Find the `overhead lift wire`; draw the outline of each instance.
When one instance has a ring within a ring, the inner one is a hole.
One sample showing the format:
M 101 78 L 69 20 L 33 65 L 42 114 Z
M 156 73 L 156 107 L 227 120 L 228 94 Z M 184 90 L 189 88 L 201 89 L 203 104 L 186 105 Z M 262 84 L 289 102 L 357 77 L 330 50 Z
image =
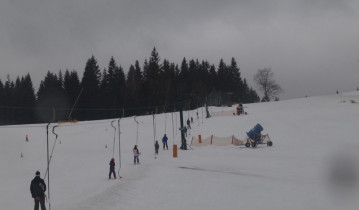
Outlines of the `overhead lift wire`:
M 122 108 L 124 107 L 106 108 L 77 108 L 74 110 L 80 110 L 95 111 L 104 110 L 111 111 L 116 111 L 125 109 L 130 110 L 152 109 L 153 109 L 160 106 L 161 105 L 155 105 L 157 106 L 132 107 Z M 32 110 L 30 109 L 37 110 L 47 110 L 50 108 L 46 107 L 30 107 L 12 106 L 0 106 L 0 108 L 15 109 L 25 109 Z M 185 99 L 185 100 L 171 104 L 168 105 L 176 105 L 180 103 L 187 103 L 191 101 L 191 99 Z M 70 110 L 71 111 L 73 109 L 61 107 L 59 107 L 55 109 L 57 110 L 66 111 Z

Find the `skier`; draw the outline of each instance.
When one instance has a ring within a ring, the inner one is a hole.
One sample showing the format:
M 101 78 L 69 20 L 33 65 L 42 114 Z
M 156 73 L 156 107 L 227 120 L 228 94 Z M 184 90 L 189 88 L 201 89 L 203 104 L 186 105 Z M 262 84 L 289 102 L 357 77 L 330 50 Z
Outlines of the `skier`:
M 158 141 L 156 141 L 155 146 L 155 154 L 158 155 L 159 146 Z
M 28 142 L 28 135 L 26 133 L 26 142 Z
M 183 132 L 185 135 L 186 138 L 187 136 L 187 130 L 186 126 L 184 126 L 183 131 Z
M 116 159 L 112 158 L 109 164 L 110 166 L 109 179 L 111 179 L 111 174 L 113 174 L 114 178 L 115 179 L 116 179 L 115 166 L 115 160 Z
M 166 147 L 168 151 L 168 144 L 167 143 L 168 139 L 165 133 L 162 139 L 163 146 L 163 150 L 165 150 L 165 146 Z
M 193 123 L 193 117 L 191 117 L 191 123 Z
M 137 149 L 137 145 L 135 145 L 133 150 L 134 156 L 134 164 L 136 164 L 136 160 L 137 160 L 137 164 L 139 164 L 139 157 L 138 157 L 140 153 L 139 152 L 138 147 Z
M 34 209 L 37 210 L 39 210 L 39 204 L 41 205 L 41 209 L 44 210 L 46 210 L 45 203 L 45 197 L 46 185 L 43 179 L 40 178 L 40 172 L 38 171 L 36 171 L 35 175 L 36 175 L 34 179 L 31 182 L 30 189 L 32 196 L 34 199 L 35 205 Z
M 187 125 L 188 129 L 191 129 L 190 123 L 190 119 L 187 120 Z

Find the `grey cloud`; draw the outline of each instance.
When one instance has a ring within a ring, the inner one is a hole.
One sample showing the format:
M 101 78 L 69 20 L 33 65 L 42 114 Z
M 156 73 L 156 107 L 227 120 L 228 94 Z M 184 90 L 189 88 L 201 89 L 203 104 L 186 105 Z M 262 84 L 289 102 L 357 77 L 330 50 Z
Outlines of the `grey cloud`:
M 76 69 L 81 76 L 86 61 L 92 54 L 97 58 L 101 68 L 105 68 L 111 56 L 126 69 L 138 59 L 143 62 L 155 45 L 161 56 L 179 64 L 183 57 L 205 59 L 216 65 L 222 57 L 228 63 L 231 57 L 235 57 L 243 74 L 252 86 L 252 76 L 258 68 L 271 67 L 278 82 L 286 92 L 280 97 L 287 98 L 307 95 L 333 92 L 337 89 L 352 90 L 358 84 L 359 52 L 357 19 L 359 19 L 359 2 L 352 0 L 293 0 L 285 1 L 275 0 L 271 1 L 263 0 L 226 0 L 222 1 L 212 0 L 122 0 L 107 0 L 101 1 L 89 0 L 55 1 L 35 0 L 18 0 L 14 1 L 1 1 L 0 6 L 0 61 L 1 65 L 0 78 L 4 81 L 8 73 L 14 79 L 29 72 L 37 87 L 48 71 L 56 72 L 60 69 Z

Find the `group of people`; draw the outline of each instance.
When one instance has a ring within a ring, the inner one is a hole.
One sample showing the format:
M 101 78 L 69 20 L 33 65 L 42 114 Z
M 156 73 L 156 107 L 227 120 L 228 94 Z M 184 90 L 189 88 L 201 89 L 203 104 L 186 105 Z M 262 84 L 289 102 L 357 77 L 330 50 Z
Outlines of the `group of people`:
M 45 197 L 46 185 L 43 179 L 40 178 L 40 172 L 36 171 L 35 175 L 36 175 L 34 179 L 31 181 L 30 190 L 35 202 L 35 210 L 38 210 L 40 205 L 42 210 L 46 210 L 45 203 Z M 114 179 L 116 179 L 115 164 L 115 159 L 111 158 L 109 165 L 110 166 L 109 173 L 109 178 L 110 180 L 113 174 Z M 134 165 L 139 164 L 139 157 L 140 153 L 136 144 L 133 149 L 134 161 Z M 162 138 L 163 150 L 168 150 L 168 138 L 165 133 Z M 159 145 L 158 141 L 156 141 L 155 144 L 155 154 L 158 155 Z M 190 125 L 190 121 L 188 118 L 187 123 L 187 125 L 190 130 Z M 28 137 L 26 134 L 26 141 L 28 141 Z M 186 134 L 187 128 L 186 131 L 182 131 L 185 132 Z M 192 120 L 193 123 L 193 117 L 191 120 Z

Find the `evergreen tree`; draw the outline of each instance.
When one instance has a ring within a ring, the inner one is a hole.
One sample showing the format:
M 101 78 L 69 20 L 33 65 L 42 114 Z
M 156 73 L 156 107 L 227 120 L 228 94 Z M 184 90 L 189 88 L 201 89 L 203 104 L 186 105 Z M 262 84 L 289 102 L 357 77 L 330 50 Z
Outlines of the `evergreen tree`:
M 197 59 L 196 61 L 192 59 L 189 62 L 189 76 L 190 80 L 186 83 L 189 85 L 190 89 L 190 93 L 188 94 L 188 98 L 190 102 L 188 106 L 189 109 L 193 109 L 197 107 L 199 98 L 204 98 L 206 94 L 206 86 L 205 84 L 207 76 L 205 73 L 204 68 L 199 62 Z
M 37 113 L 37 117 L 39 118 L 40 122 L 50 122 L 53 118 L 53 109 L 55 109 L 55 120 L 62 120 L 67 119 L 66 113 L 67 115 L 70 106 L 66 98 L 65 93 L 62 86 L 60 81 L 57 75 L 52 73 L 49 70 L 44 80 L 40 82 L 40 86 L 37 95 L 37 106 L 40 108 Z
M 4 85 L 1 80 L 0 78 L 0 117 L 1 115 L 0 120 L 0 125 L 4 125 L 5 124 L 5 120 L 4 117 L 6 113 L 6 108 L 4 106 L 4 99 L 5 101 L 4 94 Z
M 234 95 L 233 100 L 236 102 L 241 102 L 243 101 L 245 92 L 243 87 L 243 83 L 242 79 L 240 75 L 240 69 L 238 68 L 236 60 L 232 57 L 230 66 L 228 67 L 230 72 L 231 84 L 230 90 L 234 93 Z
M 15 110 L 11 107 L 13 107 L 17 104 L 14 103 L 14 90 L 15 86 L 14 82 L 10 80 L 10 76 L 8 74 L 7 76 L 7 81 L 5 82 L 4 89 L 4 106 L 6 106 L 6 112 L 4 115 L 4 120 L 5 124 L 14 124 L 15 122 L 14 115 Z
M 126 83 L 126 77 L 124 73 L 123 68 L 120 66 L 116 69 L 115 74 L 115 80 L 114 89 L 110 90 L 116 95 L 114 95 L 115 99 L 113 106 L 119 108 L 124 108 L 125 104 Z M 113 117 L 120 117 L 122 116 L 122 111 L 119 110 L 115 112 Z
M 105 78 L 104 78 L 107 83 L 108 89 L 107 95 L 108 97 L 107 102 L 107 106 L 119 106 L 119 101 L 117 101 L 116 94 L 117 89 L 116 74 L 118 67 L 113 57 L 111 57 L 110 61 L 109 61 L 107 77 Z
M 170 109 L 172 109 L 173 108 L 168 106 L 171 104 L 174 104 L 176 101 L 176 88 L 177 84 L 176 77 L 176 68 L 174 63 L 171 63 L 167 60 L 165 58 L 162 64 L 163 68 L 163 80 L 164 100 L 165 98 L 164 105 L 164 111 L 166 111 Z
M 73 105 L 74 107 L 77 97 L 82 97 L 80 96 L 79 95 L 81 92 L 80 81 L 77 72 L 74 70 L 70 72 L 67 70 L 66 70 L 64 78 L 64 90 L 67 100 L 71 106 L 72 109 Z M 72 111 L 71 116 L 69 116 L 72 120 L 80 118 L 79 117 L 79 111 L 76 110 L 77 104 Z
M 144 78 L 143 73 L 139 64 L 138 60 L 136 60 L 135 65 L 136 76 L 136 80 L 135 80 L 137 85 L 136 89 L 138 101 L 137 107 L 141 106 L 141 104 L 145 104 L 146 100 L 145 99 L 143 87 L 144 82 Z
M 128 72 L 126 80 L 126 96 L 125 94 L 126 100 L 126 107 L 133 108 L 126 111 L 126 115 L 135 115 L 144 114 L 140 111 L 142 110 L 135 109 L 143 106 L 146 101 L 143 92 L 143 74 L 140 66 L 138 60 L 136 60 L 135 65 L 135 66 L 131 65 Z
M 111 104 L 110 90 L 109 85 L 109 81 L 108 74 L 106 69 L 104 69 L 101 75 L 100 88 L 100 93 L 99 97 L 103 107 L 109 107 Z M 111 114 L 111 112 L 107 110 L 103 111 L 102 110 L 101 118 L 107 118 L 107 119 L 112 117 Z
M 29 72 L 25 77 L 21 77 L 21 81 L 18 77 L 15 84 L 15 92 L 14 96 L 15 104 L 19 105 L 24 108 L 22 108 L 17 110 L 16 113 L 16 122 L 19 123 L 31 123 L 35 122 L 34 114 L 33 109 L 34 108 L 36 99 L 33 86 Z
M 106 102 L 104 106 L 113 108 L 118 110 L 113 110 L 109 111 L 107 116 L 111 116 L 111 118 L 120 117 L 122 116 L 122 111 L 118 109 L 125 107 L 126 80 L 126 78 L 123 70 L 121 66 L 119 67 L 113 57 L 112 56 L 109 62 L 108 69 L 108 70 L 105 77 L 103 73 L 103 77 L 102 84 L 103 88 L 107 89 L 108 90 L 104 93 L 104 97 L 107 97 L 102 101 Z M 106 88 L 104 87 L 107 86 Z
M 160 105 L 164 103 L 164 99 L 160 96 L 163 96 L 163 89 L 161 89 L 162 85 L 161 76 L 162 67 L 159 62 L 160 62 L 160 58 L 157 51 L 156 52 L 156 48 L 153 48 L 148 64 L 144 63 L 144 87 L 146 91 L 145 95 L 147 96 L 147 102 L 149 107 Z M 147 111 L 153 111 L 153 109 L 149 110 Z
M 87 62 L 85 68 L 82 80 L 81 81 L 81 88 L 83 88 L 82 96 L 80 97 L 79 102 L 79 107 L 84 108 L 81 115 L 81 119 L 84 120 L 96 119 L 100 119 L 100 112 L 92 110 L 88 110 L 90 109 L 99 108 L 99 107 L 101 103 L 99 95 L 100 94 L 99 87 L 100 79 L 101 77 L 99 67 L 96 60 L 94 56 L 92 56 Z
M 180 87 L 182 90 L 182 94 L 183 100 L 186 100 L 188 97 L 191 90 L 190 77 L 189 66 L 185 57 L 184 57 L 181 64 L 180 71 L 178 77 L 178 85 L 177 90 L 178 92 Z
M 58 75 L 58 79 L 59 85 L 61 88 L 64 88 L 64 83 L 63 74 L 60 68 Z
M 131 65 L 128 72 L 126 82 L 126 106 L 129 107 L 136 107 L 139 105 L 138 96 L 138 85 L 136 79 L 136 70 L 134 66 L 132 65 Z M 129 111 L 131 115 L 136 113 L 135 110 L 129 110 Z

